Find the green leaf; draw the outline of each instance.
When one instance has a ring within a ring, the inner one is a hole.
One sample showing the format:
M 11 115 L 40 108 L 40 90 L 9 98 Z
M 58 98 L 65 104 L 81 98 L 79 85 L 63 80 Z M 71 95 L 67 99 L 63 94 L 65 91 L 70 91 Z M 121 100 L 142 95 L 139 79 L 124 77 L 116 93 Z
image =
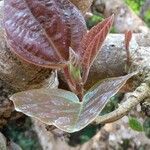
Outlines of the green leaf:
M 45 88 L 39 89 L 31 90 L 15 94 L 10 98 L 14 103 L 16 110 L 22 112 L 27 115 L 33 117 L 34 117 L 45 123 L 49 125 L 53 125 L 62 130 L 68 132 L 74 132 L 78 131 L 82 129 L 92 122 L 99 114 L 112 96 L 114 96 L 119 90 L 126 82 L 131 77 L 136 74 L 134 73 L 130 74 L 128 74 L 128 75 L 115 78 L 111 78 L 103 80 L 103 81 L 98 83 L 94 86 L 84 95 L 82 103 L 81 101 L 80 103 L 78 98 L 74 93 L 60 89 L 43 89 Z
M 129 117 L 129 125 L 133 130 L 141 132 L 143 131 L 143 127 L 141 123 L 136 119 L 138 118 L 133 117 Z
M 149 117 L 144 121 L 143 126 L 145 134 L 149 139 L 150 137 L 150 117 Z
M 79 67 L 76 67 L 71 64 L 70 65 L 70 72 L 73 78 L 77 81 L 79 81 L 81 78 L 81 72 Z

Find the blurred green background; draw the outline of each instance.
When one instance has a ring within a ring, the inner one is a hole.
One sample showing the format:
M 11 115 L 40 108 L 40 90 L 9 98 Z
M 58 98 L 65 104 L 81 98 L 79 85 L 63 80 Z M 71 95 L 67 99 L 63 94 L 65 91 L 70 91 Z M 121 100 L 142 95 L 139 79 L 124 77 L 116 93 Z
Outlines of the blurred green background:
M 147 4 L 146 1 L 147 0 L 124 0 L 127 5 L 140 17 L 143 17 L 142 18 L 143 20 L 147 25 L 148 26 L 150 27 L 150 0 L 149 0 L 148 4 L 149 2 L 149 5 L 145 5 Z M 98 12 L 94 11 L 94 15 L 90 18 L 87 21 L 87 25 L 89 29 L 91 28 L 99 22 L 103 20 L 103 16 L 101 16 Z M 141 13 L 142 9 L 144 10 L 144 14 L 141 16 Z M 115 29 L 111 29 L 113 30 L 110 32 L 114 33 L 115 31 Z M 145 7 L 146 9 L 145 11 L 144 9 Z

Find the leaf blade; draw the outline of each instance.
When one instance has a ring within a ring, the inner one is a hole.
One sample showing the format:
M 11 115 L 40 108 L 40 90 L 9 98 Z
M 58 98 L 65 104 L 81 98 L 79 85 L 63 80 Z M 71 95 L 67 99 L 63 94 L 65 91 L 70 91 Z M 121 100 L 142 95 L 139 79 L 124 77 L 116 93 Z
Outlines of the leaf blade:
M 136 74 L 137 74 L 135 71 L 134 73 L 128 74 L 129 75 L 119 77 L 106 79 L 101 82 L 101 83 L 102 84 L 98 83 L 89 90 L 85 95 L 83 99 L 83 104 L 80 117 L 78 122 L 77 125 L 78 129 L 80 129 L 80 130 L 85 127 L 85 126 L 93 121 L 100 113 L 111 97 L 115 95 L 121 88 L 126 82 L 127 80 Z
M 100 23 L 96 26 L 91 29 L 84 37 L 81 43 L 80 55 L 81 57 L 83 72 L 83 82 L 85 83 L 87 79 L 90 68 L 93 62 L 101 48 L 106 37 L 111 27 L 113 22 L 114 17 L 112 14 L 112 16 L 106 19 L 102 22 Z
M 51 89 L 35 89 L 37 90 L 32 90 L 18 93 L 14 95 L 10 98 L 14 103 L 15 105 L 15 109 L 20 112 L 22 112 L 27 115 L 36 118 L 41 121 L 47 124 L 56 126 L 58 128 L 65 131 L 69 132 L 73 131 L 72 126 L 74 126 L 74 120 L 76 120 L 77 113 L 78 113 L 80 108 L 80 104 L 76 95 L 71 92 L 62 90 Z
M 86 29 L 86 27 L 84 23 L 83 18 L 80 13 L 76 8 L 69 0 L 65 0 L 61 1 L 59 0 L 55 1 L 53 0 L 43 1 L 17 0 L 19 1 L 7 0 L 5 1 L 4 18 L 4 23 L 5 29 L 7 36 L 8 42 L 13 52 L 17 54 L 21 58 L 29 63 L 40 66 L 50 68 L 60 68 L 65 66 L 69 56 L 69 46 L 73 43 L 78 44 L 75 38 L 77 37 L 77 33 L 74 33 L 75 29 L 80 25 L 80 34 L 78 38 L 81 39 Z M 79 21 L 75 24 L 73 24 L 73 18 Z M 71 37 L 75 37 L 72 40 Z

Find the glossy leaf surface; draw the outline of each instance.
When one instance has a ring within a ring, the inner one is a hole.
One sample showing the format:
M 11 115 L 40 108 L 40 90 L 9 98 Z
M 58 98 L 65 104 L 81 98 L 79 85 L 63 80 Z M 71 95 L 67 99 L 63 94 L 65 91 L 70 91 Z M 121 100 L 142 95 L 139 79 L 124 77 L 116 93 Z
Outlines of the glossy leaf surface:
M 78 46 L 82 38 L 86 31 L 86 27 L 84 19 L 77 8 L 68 0 L 14 0 L 5 0 L 4 24 L 6 32 L 8 43 L 14 52 L 19 56 L 26 61 L 31 63 L 37 65 L 44 67 L 55 68 L 64 66 L 68 60 L 69 54 L 69 47 L 72 47 L 75 51 Z
M 104 40 L 105 40 L 108 33 L 111 27 L 113 22 L 114 16 L 112 15 L 111 17 L 107 18 L 103 21 L 91 29 L 83 38 L 80 45 L 79 50 L 80 56 L 82 59 L 83 76 L 84 80 L 87 78 L 88 72 L 90 70 L 90 66 L 91 66 L 94 60 L 103 44 Z
M 102 82 L 97 84 L 90 89 L 85 95 L 82 102 L 81 101 L 80 103 L 78 98 L 74 93 L 60 89 L 39 89 L 22 92 L 13 95 L 10 99 L 14 102 L 16 110 L 24 113 L 29 116 L 34 117 L 49 125 L 54 125 L 62 130 L 63 130 L 67 132 L 74 132 L 78 131 L 82 129 L 90 123 L 97 117 L 111 97 L 118 92 L 120 88 L 124 85 L 127 80 L 132 77 L 135 73 L 133 73 L 128 75 L 120 77 L 107 79 Z

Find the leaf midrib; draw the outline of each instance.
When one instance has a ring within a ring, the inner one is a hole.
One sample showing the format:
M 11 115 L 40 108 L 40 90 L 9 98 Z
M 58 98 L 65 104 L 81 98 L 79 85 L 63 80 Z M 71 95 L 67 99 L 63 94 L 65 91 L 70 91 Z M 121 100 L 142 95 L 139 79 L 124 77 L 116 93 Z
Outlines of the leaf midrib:
M 57 55 L 63 63 L 65 60 L 61 55 L 58 49 L 53 42 L 51 38 L 52 37 L 49 37 L 47 33 L 46 32 L 46 31 L 36 18 L 35 18 L 33 13 L 32 12 L 30 8 L 29 10 L 30 7 L 27 1 L 25 0 L 25 2 L 30 13 L 33 18 L 38 22 L 41 27 L 41 29 L 44 34 L 48 40 L 51 45 L 54 49 Z M 66 19 L 67 19 L 67 18 L 66 17 Z

